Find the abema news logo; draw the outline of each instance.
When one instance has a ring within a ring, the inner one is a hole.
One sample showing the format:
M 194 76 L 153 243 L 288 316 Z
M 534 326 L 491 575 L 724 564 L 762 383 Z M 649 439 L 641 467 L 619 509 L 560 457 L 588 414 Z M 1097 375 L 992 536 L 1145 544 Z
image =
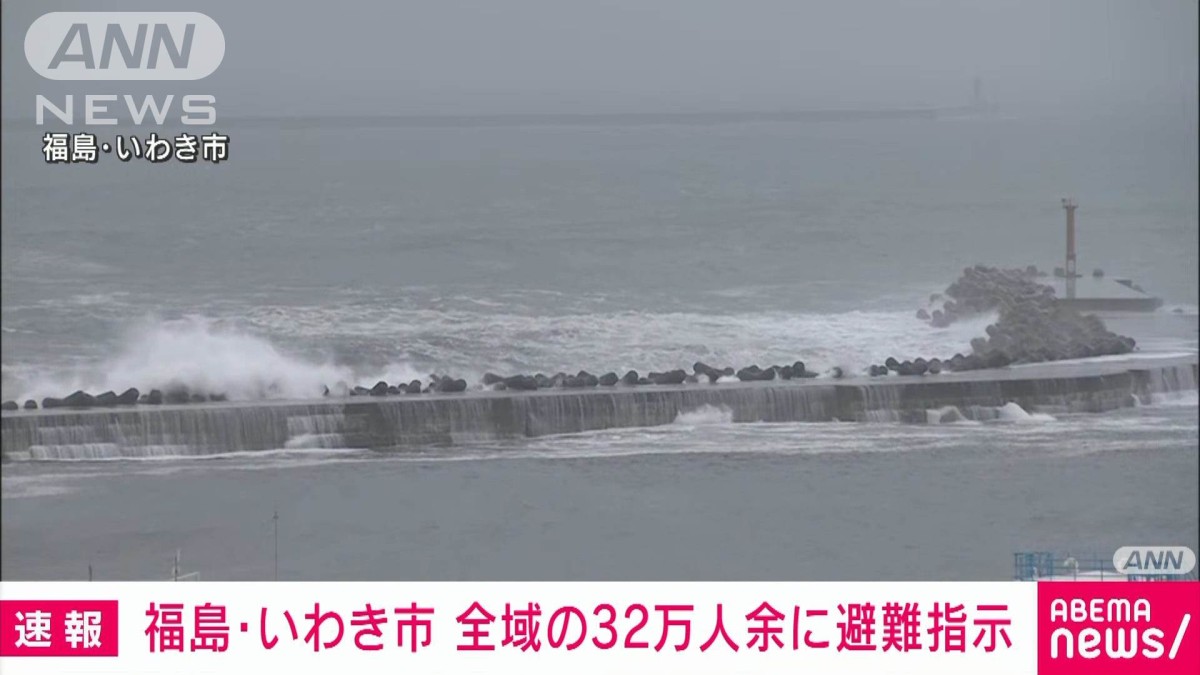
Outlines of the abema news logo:
M 1200 582 L 1190 581 L 1139 582 L 1067 582 L 1038 582 L 1038 673 L 1044 675 L 1194 675 L 1200 672 L 1200 628 L 1197 614 L 1200 610 Z

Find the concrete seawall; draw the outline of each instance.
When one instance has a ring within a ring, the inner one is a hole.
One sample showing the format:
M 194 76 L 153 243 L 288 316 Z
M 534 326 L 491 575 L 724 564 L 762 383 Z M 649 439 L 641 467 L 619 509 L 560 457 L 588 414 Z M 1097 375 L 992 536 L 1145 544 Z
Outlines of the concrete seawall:
M 398 450 L 425 445 L 449 445 L 484 440 L 669 424 L 682 412 L 712 405 L 729 409 L 735 422 L 889 421 L 926 423 L 928 411 L 953 406 L 968 418 L 986 418 L 1011 401 L 1030 411 L 1104 412 L 1148 401 L 1156 393 L 1197 390 L 1197 356 L 1141 356 L 1137 358 L 1047 364 L 932 376 L 798 380 L 751 383 L 625 386 L 527 392 L 482 392 L 288 401 L 234 402 L 75 410 L 6 411 L 2 417 L 3 456 L 6 461 L 202 455 L 287 448 L 340 447 Z

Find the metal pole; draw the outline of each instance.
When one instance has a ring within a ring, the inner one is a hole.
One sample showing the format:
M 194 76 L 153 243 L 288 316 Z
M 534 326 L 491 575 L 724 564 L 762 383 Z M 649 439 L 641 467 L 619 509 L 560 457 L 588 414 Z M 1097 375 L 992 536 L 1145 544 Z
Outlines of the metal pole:
M 89 562 L 88 569 L 88 580 L 89 582 L 93 581 L 93 569 L 91 564 Z
M 1069 276 L 1073 276 L 1076 272 L 1076 251 L 1075 212 L 1076 206 L 1073 201 L 1068 201 L 1066 205 L 1066 223 L 1067 227 L 1066 234 L 1067 251 L 1066 258 L 1066 269 Z
M 279 518 L 277 508 L 273 515 L 274 552 L 274 580 L 278 581 L 278 524 Z
M 1077 204 L 1073 198 L 1062 198 L 1062 205 L 1066 212 L 1066 255 L 1064 273 L 1068 298 L 1075 298 L 1076 259 L 1075 212 Z

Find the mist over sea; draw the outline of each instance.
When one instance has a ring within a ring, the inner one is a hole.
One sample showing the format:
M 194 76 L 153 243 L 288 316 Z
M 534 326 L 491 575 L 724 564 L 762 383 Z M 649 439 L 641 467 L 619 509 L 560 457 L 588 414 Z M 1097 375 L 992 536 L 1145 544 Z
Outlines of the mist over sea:
M 667 370 L 702 360 L 716 366 L 805 362 L 817 370 L 966 352 L 991 317 L 933 330 L 913 313 L 971 264 L 1061 266 L 1064 234 L 1060 196 L 1078 199 L 1079 270 L 1132 278 L 1166 303 L 1154 316 L 1105 318 L 1149 352 L 1197 352 L 1197 121 L 1165 112 L 1159 117 L 998 115 L 871 121 L 693 123 L 684 117 L 647 124 L 544 119 L 531 124 L 309 121 L 304 124 L 229 120 L 215 127 L 231 137 L 229 163 L 47 166 L 35 126 L 6 126 L 3 133 L 2 384 L 4 400 L 183 383 L 239 399 L 309 397 L 340 380 L 369 386 L 445 373 L 476 383 L 483 373 Z M 1195 395 L 1105 416 L 1011 414 L 993 423 L 925 427 L 885 424 L 734 425 L 717 410 L 692 411 L 667 428 L 618 431 L 392 454 L 334 449 L 139 461 L 5 463 L 3 474 L 4 578 L 81 578 L 90 562 L 107 578 L 160 578 L 177 547 L 206 578 L 268 578 L 269 518 L 277 508 L 283 523 L 281 571 L 291 578 L 1006 578 L 1016 549 L 1111 551 L 1132 543 L 1196 546 L 1198 444 Z
M 339 377 L 423 376 L 434 371 L 477 377 L 486 371 L 665 369 L 704 360 L 738 363 L 803 360 L 828 367 L 844 360 L 859 368 L 903 350 L 930 356 L 961 351 L 987 322 L 940 334 L 910 320 L 915 308 L 972 264 L 1061 266 L 1063 233 L 1060 195 L 1078 198 L 1080 268 L 1133 278 L 1168 303 L 1196 314 L 1197 180 L 1194 120 L 993 118 L 797 123 L 593 125 L 460 126 L 228 123 L 233 160 L 220 165 L 53 166 L 42 162 L 37 128 L 9 129 L 3 138 L 3 397 L 64 395 L 78 387 L 147 388 L 182 370 L 243 391 L 266 388 L 277 379 L 288 393 L 309 395 Z

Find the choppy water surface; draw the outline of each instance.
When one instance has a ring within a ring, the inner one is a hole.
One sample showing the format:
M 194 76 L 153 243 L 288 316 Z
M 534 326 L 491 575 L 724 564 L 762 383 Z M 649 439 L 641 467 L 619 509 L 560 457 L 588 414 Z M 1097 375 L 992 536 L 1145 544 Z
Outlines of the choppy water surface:
M 960 352 L 987 321 L 936 332 L 912 320 L 914 310 L 971 264 L 1060 266 L 1063 246 L 1061 191 L 1079 199 L 1080 268 L 1131 277 L 1184 313 L 1183 327 L 1164 330 L 1196 343 L 1197 162 L 1194 120 L 998 118 L 809 123 L 531 125 L 516 127 L 229 126 L 236 159 L 218 166 L 132 164 L 111 170 L 45 165 L 31 128 L 4 129 L 3 160 L 3 398 L 62 396 L 73 390 L 160 386 L 174 379 L 223 389 L 234 397 L 311 395 L 340 377 L 368 383 L 448 372 L 472 379 L 487 371 L 666 370 L 700 360 L 736 364 L 804 361 L 820 368 Z

